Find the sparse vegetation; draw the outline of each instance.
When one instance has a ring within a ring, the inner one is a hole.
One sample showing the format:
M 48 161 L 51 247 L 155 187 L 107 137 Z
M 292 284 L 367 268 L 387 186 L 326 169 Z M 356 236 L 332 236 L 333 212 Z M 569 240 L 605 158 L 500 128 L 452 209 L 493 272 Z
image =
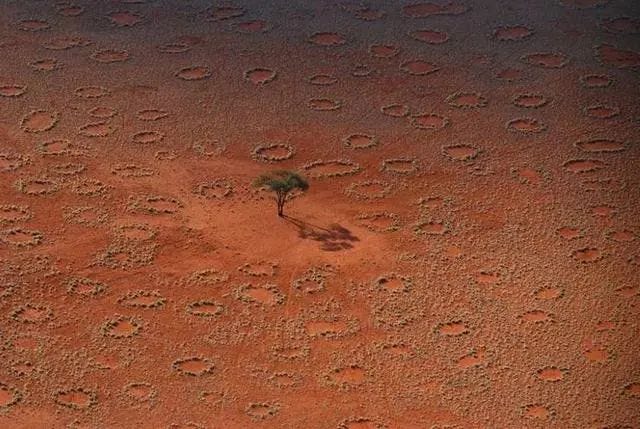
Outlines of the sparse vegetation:
M 0 71 L 0 428 L 106 429 L 110 428 L 205 429 L 223 428 L 420 429 L 541 428 L 640 429 L 640 281 L 640 109 L 636 108 L 640 45 L 640 0 L 481 0 L 187 1 L 116 0 L 0 0 L 0 44 L 7 57 Z
M 293 191 L 297 189 L 305 192 L 309 187 L 309 185 L 305 178 L 293 171 L 285 170 L 276 170 L 260 176 L 252 183 L 257 187 L 263 187 L 268 189 L 276 194 L 277 212 L 280 217 L 284 217 L 284 206 L 287 200 L 288 195 Z

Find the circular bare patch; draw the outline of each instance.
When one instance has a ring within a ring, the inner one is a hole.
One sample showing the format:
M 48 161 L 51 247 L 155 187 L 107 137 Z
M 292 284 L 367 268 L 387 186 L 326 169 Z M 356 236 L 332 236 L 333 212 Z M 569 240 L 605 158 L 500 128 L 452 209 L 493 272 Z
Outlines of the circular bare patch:
M 262 144 L 255 147 L 252 151 L 252 158 L 258 161 L 267 162 L 278 162 L 290 159 L 295 153 L 295 149 L 291 145 L 284 143 L 272 143 L 270 144 Z
M 357 64 L 353 69 L 350 74 L 355 77 L 366 77 L 372 75 L 373 71 L 373 69 L 369 66 L 365 64 Z
M 117 63 L 126 61 L 130 58 L 130 54 L 125 50 L 111 49 L 101 49 L 103 50 L 98 50 L 91 54 L 90 58 L 100 63 L 106 64 Z
M 232 26 L 237 32 L 245 34 L 249 34 L 262 33 L 269 31 L 271 27 L 267 21 L 259 19 L 255 19 L 257 20 L 253 20 L 237 23 Z
M 216 180 L 200 183 L 194 188 L 193 192 L 198 195 L 199 195 L 208 199 L 220 199 L 225 198 L 231 195 L 233 191 L 233 186 L 228 180 L 222 179 Z
M 612 76 L 601 74 L 589 74 L 585 75 L 581 75 L 579 79 L 582 86 L 589 89 L 594 88 L 604 88 L 608 87 L 612 85 L 614 80 Z
M 337 83 L 338 79 L 332 75 L 322 74 L 318 74 L 310 76 L 306 80 L 311 84 L 321 86 L 329 86 Z
M 53 194 L 59 190 L 59 183 L 49 178 L 41 177 L 42 178 L 21 179 L 16 182 L 16 188 L 23 193 L 27 195 L 42 195 Z
M 612 231 L 607 234 L 607 238 L 615 241 L 620 243 L 629 242 L 635 240 L 635 235 L 633 231 L 629 230 L 619 230 L 617 231 Z
M 48 307 L 43 305 L 25 304 L 13 310 L 10 315 L 13 320 L 23 323 L 30 324 L 34 324 L 43 323 L 52 319 L 53 317 L 53 311 Z
M 323 46 L 327 47 L 344 45 L 346 42 L 346 38 L 342 35 L 338 33 L 330 32 L 316 32 L 307 40 L 311 43 L 318 46 Z
M 3 172 L 14 171 L 25 165 L 30 163 L 30 158 L 24 155 L 16 153 L 0 153 L 0 171 Z
M 21 206 L 10 204 L 4 204 L 0 206 L 0 225 L 28 221 L 32 216 L 32 212 L 28 206 Z
M 74 389 L 61 390 L 55 393 L 55 402 L 60 405 L 69 408 L 82 410 L 89 408 L 97 404 L 97 395 L 95 392 L 82 388 L 78 388 Z
M 148 144 L 155 144 L 161 142 L 164 138 L 164 134 L 160 132 L 156 131 L 143 131 L 135 133 L 132 137 L 132 141 L 137 144 L 147 145 Z
M 385 429 L 387 426 L 383 423 L 371 418 L 363 417 L 352 417 L 343 420 L 339 425 L 337 429 Z M 441 427 L 436 425 L 430 429 L 437 429 Z
M 427 220 L 423 220 L 415 224 L 413 230 L 415 234 L 420 235 L 427 235 L 438 236 L 443 235 L 449 232 L 449 227 L 446 223 L 442 221 Z
M 169 196 L 155 195 L 142 195 L 135 197 L 131 197 L 128 206 L 131 211 L 145 212 L 151 214 L 172 214 L 177 212 L 183 205 L 180 201 L 175 198 Z
M 600 26 L 608 32 L 616 34 L 632 35 L 633 34 L 640 34 L 640 19 L 624 16 L 622 17 L 613 18 L 605 19 L 600 22 Z
M 106 137 L 112 134 L 116 129 L 106 121 L 99 121 L 97 122 L 92 122 L 81 126 L 78 130 L 78 134 L 87 137 L 93 138 Z
M 46 30 L 51 28 L 50 24 L 47 21 L 39 19 L 28 19 L 20 21 L 19 26 L 20 30 L 33 32 Z
M 362 384 L 366 381 L 367 375 L 366 371 L 361 367 L 357 365 L 351 365 L 343 367 L 334 368 L 323 377 L 323 381 L 330 386 L 337 387 L 341 389 L 348 389 Z
M 563 380 L 565 371 L 553 366 L 549 366 L 536 371 L 537 376 L 540 380 L 548 382 L 558 382 Z
M 498 79 L 510 82 L 518 81 L 524 79 L 525 75 L 521 69 L 513 68 L 512 67 L 501 70 L 494 76 Z
M 178 158 L 178 154 L 174 151 L 164 150 L 158 150 L 160 151 L 156 151 L 154 155 L 155 159 L 162 161 L 170 161 L 174 160 Z
M 574 259 L 581 263 L 590 263 L 595 262 L 601 260 L 604 256 L 602 251 L 594 247 L 587 247 L 579 249 L 572 252 L 572 255 Z
M 377 146 L 379 142 L 378 138 L 372 135 L 361 133 L 355 133 L 349 135 L 343 139 L 343 143 L 345 147 L 353 149 L 366 149 L 371 148 Z
M 21 119 L 20 126 L 23 131 L 30 133 L 41 133 L 50 130 L 55 127 L 59 120 L 59 113 L 53 111 L 39 110 L 35 110 L 30 112 Z
M 205 300 L 201 300 L 189 304 L 186 309 L 187 313 L 200 317 L 214 317 L 219 315 L 224 312 L 224 308 L 223 304 L 213 301 Z
M 201 270 L 193 272 L 187 279 L 187 283 L 196 285 L 209 286 L 213 286 L 224 282 L 228 280 L 229 276 L 227 273 L 216 269 L 211 268 L 209 269 Z
M 0 96 L 5 97 L 12 97 L 10 98 L 18 97 L 24 94 L 27 89 L 27 85 L 9 84 L 0 84 Z
M 209 68 L 204 66 L 190 66 L 181 69 L 175 73 L 175 76 L 183 80 L 188 81 L 193 81 L 202 80 L 211 77 L 211 72 Z
M 328 266 L 320 267 L 313 266 L 308 269 L 299 277 L 292 282 L 293 289 L 304 294 L 316 294 L 322 292 L 326 289 L 327 278 L 334 274 L 332 267 Z
M 640 397 L 640 382 L 636 382 L 625 385 L 623 391 L 624 394 L 632 397 L 636 397 L 636 398 Z
M 425 130 L 440 130 L 448 126 L 450 123 L 449 119 L 443 116 L 433 113 L 422 113 L 418 114 L 411 115 L 411 123 L 414 128 Z
M 140 290 L 138 291 L 132 291 L 119 298 L 117 302 L 121 305 L 128 307 L 151 309 L 162 307 L 166 303 L 166 299 L 156 290 Z
M 161 109 L 144 109 L 136 112 L 136 118 L 143 121 L 156 121 L 165 118 L 170 114 L 166 111 Z
M 409 74 L 419 76 L 423 76 L 431 74 L 436 72 L 441 69 L 432 63 L 422 60 L 415 59 L 417 60 L 410 60 L 403 62 L 400 66 L 400 70 Z
M 523 118 L 517 118 L 509 121 L 506 125 L 506 127 L 509 131 L 528 135 L 541 133 L 547 129 L 546 125 L 537 119 L 525 117 Z
M 158 50 L 162 53 L 166 53 L 173 54 L 183 53 L 189 51 L 193 47 L 189 44 L 184 42 L 171 42 L 173 43 L 168 43 L 158 46 Z
M 548 407 L 541 404 L 529 404 L 524 407 L 523 415 L 527 418 L 536 420 L 545 421 L 549 420 L 552 417 L 553 413 Z
M 278 413 L 280 409 L 280 405 L 277 403 L 268 403 L 252 403 L 245 409 L 245 413 L 254 421 L 261 421 L 274 416 Z
M 514 97 L 513 104 L 518 107 L 525 108 L 539 108 L 544 106 L 548 104 L 550 100 L 544 96 L 540 94 L 530 93 L 523 93 L 525 94 L 520 94 Z
M 375 279 L 373 283 L 373 287 L 375 291 L 385 291 L 393 293 L 399 293 L 408 292 L 412 289 L 413 285 L 413 280 L 409 277 L 400 275 L 396 273 L 389 273 L 379 277 Z
M 533 30 L 523 25 L 514 25 L 512 26 L 504 26 L 496 28 L 493 32 L 493 36 L 500 41 L 517 41 L 526 39 L 533 35 Z
M 109 119 L 113 117 L 118 113 L 116 109 L 107 107 L 97 106 L 99 107 L 95 107 L 88 111 L 88 114 L 93 117 L 99 119 L 105 119 L 103 120 Z
M 125 386 L 123 390 L 124 395 L 129 399 L 135 402 L 148 402 L 154 399 L 157 395 L 157 391 L 151 384 L 144 382 L 136 382 L 134 383 L 130 383 Z
M 386 115 L 391 117 L 400 118 L 408 116 L 410 112 L 409 106 L 402 104 L 390 104 L 381 107 L 381 112 Z
M 553 322 L 553 317 L 544 311 L 540 310 L 532 310 L 526 312 L 520 316 L 521 320 L 525 322 L 535 323 L 538 324 L 548 322 Z
M 618 141 L 606 138 L 597 138 L 593 139 L 576 142 L 574 146 L 581 150 L 585 152 L 594 153 L 604 153 L 619 152 L 625 150 L 625 143 Z
M 278 264 L 274 262 L 266 261 L 257 261 L 255 262 L 245 263 L 237 268 L 239 271 L 247 275 L 254 277 L 264 277 L 266 276 L 271 277 L 275 276 L 278 270 Z
M 39 143 L 37 150 L 41 155 L 46 156 L 58 156 L 67 155 L 71 154 L 72 150 L 72 144 L 70 140 L 66 139 L 53 139 Z M 3 158 L 0 154 L 0 160 Z M 0 161 L 0 165 L 2 165 L 2 161 Z
M 71 191 L 77 195 L 88 196 L 101 196 L 106 194 L 109 190 L 109 186 L 98 180 L 94 179 L 81 179 L 76 181 L 72 184 Z
M 55 59 L 51 58 L 45 58 L 30 62 L 29 65 L 31 67 L 36 71 L 41 72 L 50 72 L 62 68 L 62 63 Z
M 65 17 L 75 17 L 79 16 L 83 14 L 85 10 L 83 6 L 67 3 L 62 3 L 58 5 L 56 9 L 58 14 Z
M 19 403 L 22 399 L 22 394 L 18 390 L 13 387 L 3 383 L 0 383 L 0 410 L 4 410 L 9 408 Z
M 409 37 L 413 38 L 415 40 L 429 44 L 435 45 L 442 44 L 448 41 L 449 37 L 448 33 L 441 31 L 422 29 L 424 30 L 413 30 L 408 32 Z
M 302 166 L 302 168 L 311 178 L 319 178 L 340 177 L 357 174 L 362 170 L 361 166 L 353 161 L 344 159 L 338 160 L 319 160 L 308 163 Z
M 356 19 L 369 22 L 379 20 L 386 16 L 385 12 L 381 10 L 377 10 L 367 7 L 361 7 L 356 10 L 354 15 Z
M 555 69 L 561 68 L 567 65 L 569 61 L 568 57 L 562 53 L 544 52 L 537 53 L 524 54 L 521 58 L 521 60 L 530 65 L 544 68 Z
M 92 296 L 96 296 L 103 292 L 106 288 L 105 284 L 101 282 L 87 278 L 81 277 L 75 278 L 70 278 L 66 283 L 67 290 L 69 294 L 75 295 L 86 296 L 84 297 Z
M 236 298 L 242 301 L 266 306 L 271 306 L 284 303 L 285 301 L 285 296 L 276 285 L 272 284 L 256 285 L 249 283 L 247 283 L 240 286 L 236 291 Z
M 585 173 L 595 171 L 603 168 L 607 165 L 604 161 L 592 159 L 575 159 L 564 162 L 563 167 L 568 171 L 574 173 Z
M 127 241 L 131 241 L 135 242 L 146 241 L 154 239 L 157 235 L 157 230 L 154 228 L 146 224 L 140 224 L 130 223 L 128 224 L 117 225 L 114 232 L 118 237 L 120 239 Z
M 103 324 L 101 330 L 104 336 L 120 339 L 125 338 L 130 338 L 138 334 L 142 328 L 141 322 L 133 318 L 124 316 L 117 316 L 116 318 L 109 320 Z
M 372 56 L 378 58 L 392 58 L 396 56 L 400 53 L 400 47 L 396 45 L 390 44 L 374 44 L 369 47 L 369 51 Z
M 385 212 L 376 212 L 374 213 L 362 214 L 357 216 L 358 224 L 368 229 L 373 232 L 381 233 L 392 232 L 399 230 L 401 225 L 400 218 L 397 214 Z
M 465 109 L 486 107 L 488 101 L 485 97 L 476 92 L 457 92 L 452 94 L 447 97 L 446 102 L 453 107 Z
M 598 60 L 604 65 L 608 65 L 622 69 L 631 68 L 633 69 L 640 66 L 640 54 L 639 52 L 626 49 L 620 49 L 608 44 L 604 44 L 596 47 L 596 52 Z
M 585 115 L 591 118 L 598 119 L 609 119 L 619 115 L 621 110 L 615 106 L 610 106 L 603 104 L 595 104 L 588 106 L 584 107 L 583 111 Z
M 440 324 L 435 329 L 437 333 L 443 336 L 450 337 L 454 337 L 463 335 L 469 333 L 470 331 L 464 323 L 463 321 L 459 320 Z
M 382 161 L 381 171 L 393 174 L 400 175 L 407 175 L 412 174 L 418 171 L 418 160 L 414 158 L 392 158 L 390 159 L 386 159 Z
M 307 106 L 311 109 L 317 111 L 336 111 L 342 107 L 343 102 L 339 100 L 333 100 L 325 98 L 312 98 L 307 102 Z
M 80 207 L 65 207 L 63 216 L 66 222 L 74 224 L 79 224 L 89 226 L 97 226 L 105 223 L 109 216 L 105 210 L 99 207 L 85 206 Z
M 140 23 L 143 21 L 143 16 L 137 13 L 129 11 L 120 11 L 109 14 L 107 17 L 111 24 L 117 27 L 131 27 Z
M 268 83 L 272 81 L 276 78 L 277 74 L 274 70 L 265 68 L 254 68 L 248 70 L 244 72 L 244 79 L 256 85 L 263 85 Z
M 454 161 L 468 161 L 474 159 L 478 155 L 479 151 L 477 148 L 467 144 L 457 144 L 459 145 L 442 146 L 442 154 L 448 158 Z
M 177 360 L 172 363 L 172 368 L 181 374 L 192 376 L 203 376 L 212 373 L 215 368 L 214 364 L 209 359 L 201 357 L 190 357 L 188 358 L 182 358 Z

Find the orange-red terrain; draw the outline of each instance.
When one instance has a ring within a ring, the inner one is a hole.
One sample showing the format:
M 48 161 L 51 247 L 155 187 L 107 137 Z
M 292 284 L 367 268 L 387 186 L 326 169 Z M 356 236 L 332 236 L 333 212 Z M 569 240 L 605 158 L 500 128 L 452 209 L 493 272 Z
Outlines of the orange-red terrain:
M 5 0 L 0 9 L 0 428 L 87 429 L 154 428 L 171 429 L 301 428 L 324 429 L 509 429 L 513 428 L 640 429 L 639 248 L 640 3 L 629 0 L 438 0 L 414 1 L 298 0 L 213 2 L 196 0 Z M 275 168 L 296 169 L 309 178 L 310 190 L 293 195 L 280 219 L 271 193 L 251 187 L 254 177 Z

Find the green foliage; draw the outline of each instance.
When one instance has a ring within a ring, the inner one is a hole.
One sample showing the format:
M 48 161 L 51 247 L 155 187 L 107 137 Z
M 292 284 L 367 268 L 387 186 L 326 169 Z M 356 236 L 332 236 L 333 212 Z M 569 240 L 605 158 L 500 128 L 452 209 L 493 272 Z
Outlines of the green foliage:
M 287 170 L 275 170 L 260 176 L 254 180 L 253 185 L 256 187 L 265 187 L 276 193 L 276 197 L 278 212 L 278 216 L 283 216 L 283 209 L 288 194 L 292 191 L 297 189 L 305 191 L 309 188 L 309 185 L 305 178 L 296 172 Z
M 254 186 L 259 187 L 265 187 L 265 186 L 274 191 L 288 192 L 294 190 L 294 189 L 307 190 L 309 186 L 307 181 L 300 175 L 294 171 L 282 170 L 276 170 L 260 176 L 254 181 Z

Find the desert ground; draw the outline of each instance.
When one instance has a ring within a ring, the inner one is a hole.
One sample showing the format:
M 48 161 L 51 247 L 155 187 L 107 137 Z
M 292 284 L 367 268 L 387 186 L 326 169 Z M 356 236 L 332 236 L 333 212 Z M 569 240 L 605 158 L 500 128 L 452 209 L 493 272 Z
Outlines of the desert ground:
M 228 2 L 172 0 L 3 0 L 0 9 L 0 429 L 157 429 L 309 428 L 314 429 L 625 429 L 640 428 L 640 212 L 640 4 L 630 0 L 368 0 L 235 0 Z M 292 194 L 280 219 L 271 193 L 251 185 L 256 176 L 275 169 L 295 170 L 309 179 L 310 189 Z

